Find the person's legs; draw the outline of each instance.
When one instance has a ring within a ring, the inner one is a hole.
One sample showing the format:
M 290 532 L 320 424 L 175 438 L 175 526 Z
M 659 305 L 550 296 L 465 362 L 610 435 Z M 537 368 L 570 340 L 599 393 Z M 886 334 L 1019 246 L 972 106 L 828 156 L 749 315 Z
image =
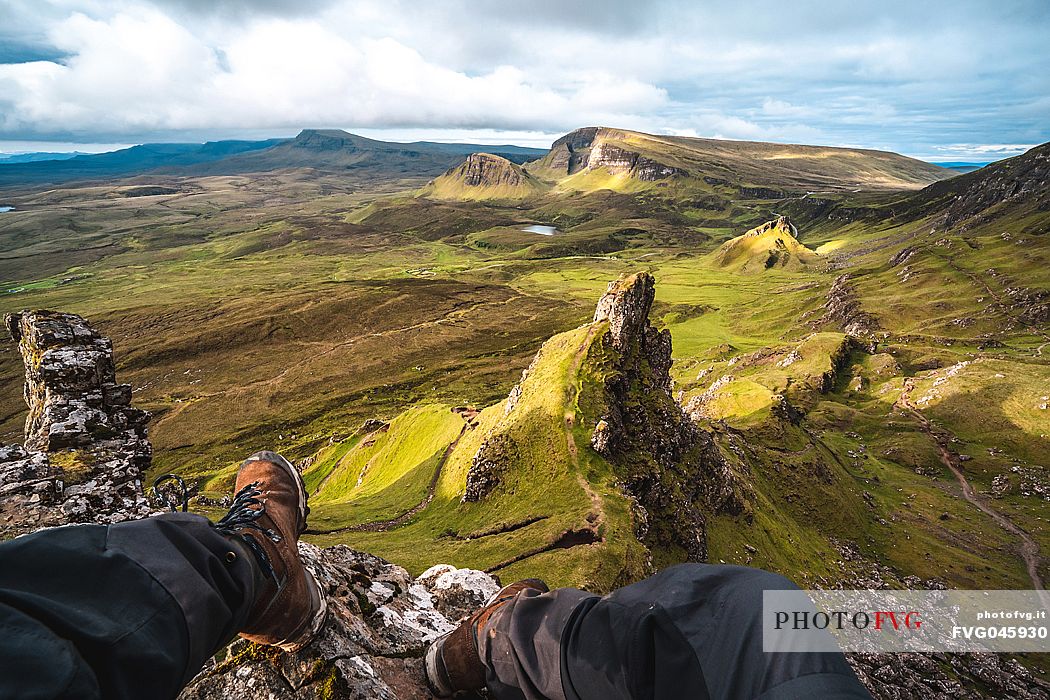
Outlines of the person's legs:
M 849 699 L 870 697 L 840 653 L 764 653 L 762 646 L 762 599 L 764 590 L 796 589 L 795 585 L 783 577 L 761 570 L 737 566 L 686 564 L 667 569 L 646 580 L 620 589 L 578 612 L 566 627 L 563 638 L 565 692 L 569 700 L 609 700 L 613 698 L 782 698 L 807 696 Z
M 486 671 L 486 685 L 495 700 L 611 700 L 645 698 L 687 698 L 706 699 L 815 697 L 849 700 L 870 698 L 841 654 L 768 654 L 762 651 L 762 591 L 795 588 L 787 579 L 764 571 L 734 566 L 678 565 L 602 598 L 573 589 L 561 589 L 548 593 L 526 589 L 491 613 L 476 630 L 476 654 Z M 463 651 L 445 648 L 444 655 L 455 661 L 464 657 Z M 439 639 L 435 651 L 446 645 Z
M 172 698 L 205 662 L 242 627 L 254 596 L 256 569 L 245 545 L 220 535 L 204 517 L 187 514 L 170 514 L 112 526 L 80 525 L 44 530 L 0 545 L 0 677 L 5 679 L 0 695 L 21 698 L 45 697 Z
M 293 650 L 308 642 L 323 622 L 325 603 L 317 584 L 299 559 L 297 541 L 306 524 L 306 491 L 298 472 L 278 454 L 263 451 L 246 460 L 237 477 L 238 494 L 229 513 L 215 525 L 196 514 L 171 514 L 115 525 L 79 525 L 46 530 L 0 544 L 0 679 L 0 698 L 173 698 L 211 656 L 239 632 L 250 640 Z

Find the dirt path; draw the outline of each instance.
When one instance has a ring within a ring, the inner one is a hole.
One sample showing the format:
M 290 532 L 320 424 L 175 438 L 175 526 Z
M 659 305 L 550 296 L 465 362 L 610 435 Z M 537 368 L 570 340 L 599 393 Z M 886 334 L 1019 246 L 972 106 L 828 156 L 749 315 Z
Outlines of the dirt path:
M 384 532 L 403 526 L 414 516 L 423 510 L 432 502 L 440 476 L 447 461 L 470 426 L 469 421 L 465 421 L 458 436 L 447 446 L 437 467 L 430 481 L 425 498 L 410 509 L 391 519 L 374 521 L 359 524 L 346 527 L 327 530 L 307 530 L 305 534 L 334 534 L 346 532 Z
M 578 451 L 572 431 L 575 423 L 575 408 L 579 395 L 581 387 L 579 382 L 575 380 L 584 358 L 593 341 L 598 329 L 598 324 L 593 324 L 580 347 L 576 352 L 570 374 L 574 379 L 572 387 L 573 395 L 565 415 L 565 426 L 568 451 L 575 470 L 578 482 L 591 501 L 595 518 L 592 524 L 596 530 L 604 522 L 605 514 L 602 504 L 601 498 L 580 472 Z
M 1041 558 L 1038 544 L 1029 533 L 1017 525 L 1007 516 L 990 507 L 974 490 L 959 467 L 957 456 L 950 448 L 950 438 L 941 431 L 935 429 L 929 420 L 915 405 L 911 400 L 910 395 L 914 387 L 914 381 L 909 377 L 905 382 L 904 390 L 898 402 L 919 422 L 921 430 L 935 442 L 941 462 L 952 472 L 960 486 L 964 498 L 981 511 L 990 517 L 1001 527 L 1021 540 L 1020 552 L 1034 589 L 1046 590 L 1038 570 Z

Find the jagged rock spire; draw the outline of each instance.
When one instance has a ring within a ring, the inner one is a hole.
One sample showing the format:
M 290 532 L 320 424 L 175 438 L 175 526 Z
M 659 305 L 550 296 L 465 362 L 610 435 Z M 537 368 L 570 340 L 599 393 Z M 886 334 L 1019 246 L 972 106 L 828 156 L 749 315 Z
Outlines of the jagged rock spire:
M 598 302 L 593 319 L 594 323 L 609 320 L 613 346 L 618 350 L 625 350 L 633 338 L 638 338 L 648 324 L 648 318 L 655 296 L 655 281 L 652 275 L 646 272 L 639 272 L 619 279 L 610 283 L 605 293 Z
M 149 413 L 130 407 L 131 386 L 116 383 L 111 342 L 96 331 L 81 317 L 71 314 L 46 311 L 33 311 L 7 315 L 5 321 L 13 339 L 18 342 L 25 366 L 25 399 L 29 409 L 25 431 L 25 447 L 30 450 L 52 451 L 67 448 L 90 447 L 93 443 L 129 432 L 134 438 L 145 439 Z M 139 466 L 149 466 L 148 450 L 139 456 L 144 460 Z
M 6 326 L 17 343 L 25 365 L 25 398 L 28 408 L 24 446 L 0 447 L 0 535 L 17 534 L 40 527 L 76 522 L 116 522 L 148 514 L 141 477 L 151 464 L 152 450 L 146 431 L 149 413 L 131 407 L 131 386 L 116 382 L 111 342 L 77 315 L 46 311 L 25 311 L 5 316 Z

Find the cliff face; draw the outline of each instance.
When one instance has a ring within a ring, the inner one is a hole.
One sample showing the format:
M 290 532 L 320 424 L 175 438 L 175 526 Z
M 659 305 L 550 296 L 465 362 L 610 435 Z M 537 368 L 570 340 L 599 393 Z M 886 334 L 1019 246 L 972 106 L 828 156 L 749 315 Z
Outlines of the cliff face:
M 116 382 L 110 341 L 96 332 L 80 316 L 44 311 L 9 314 L 5 321 L 24 359 L 26 378 L 24 396 L 29 409 L 23 446 L 0 447 L 0 537 L 12 536 L 41 527 L 72 522 L 116 522 L 145 515 L 150 511 L 143 493 L 142 474 L 150 466 L 152 453 L 146 430 L 149 414 L 131 406 L 131 386 Z
M 625 173 L 644 181 L 656 181 L 676 175 L 685 175 L 685 170 L 665 164 L 626 147 L 616 141 L 614 130 L 597 127 L 587 127 L 572 132 L 554 142 L 544 162 L 548 167 L 568 175 L 587 169 L 604 168 L 615 174 Z
M 447 170 L 444 174 L 430 182 L 421 192 L 426 196 L 435 199 L 458 200 L 519 199 L 540 193 L 543 187 L 518 165 L 503 157 L 485 153 L 474 153 L 467 156 L 465 161 Z

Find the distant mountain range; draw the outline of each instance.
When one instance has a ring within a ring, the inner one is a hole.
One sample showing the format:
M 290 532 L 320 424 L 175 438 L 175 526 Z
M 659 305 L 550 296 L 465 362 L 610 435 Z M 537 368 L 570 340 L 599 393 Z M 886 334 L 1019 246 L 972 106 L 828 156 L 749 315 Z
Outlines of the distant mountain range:
M 936 165 L 956 171 L 962 174 L 965 173 L 972 172 L 988 165 L 995 161 L 989 161 L 985 162 L 944 162 L 936 163 Z
M 74 151 L 72 152 L 36 152 L 9 154 L 0 154 L 0 164 L 13 164 L 43 161 L 68 160 L 81 155 L 90 155 L 87 153 Z
M 81 154 L 62 160 L 39 160 L 35 162 L 0 161 L 0 187 L 16 187 L 22 185 L 56 184 L 80 180 L 105 180 L 149 174 L 162 174 L 188 176 L 240 174 L 294 168 L 311 168 L 329 171 L 370 169 L 370 175 L 380 177 L 436 177 L 474 151 L 487 151 L 519 163 L 542 156 L 547 150 L 508 145 L 492 146 L 422 142 L 395 143 L 372 140 L 337 130 L 317 130 L 307 129 L 292 139 L 273 139 L 258 141 L 219 141 L 200 144 L 145 144 L 102 154 Z
M 703 178 L 711 187 L 722 183 L 754 188 L 756 192 L 741 192 L 748 197 L 775 198 L 789 192 L 835 189 L 913 189 L 961 172 L 887 152 L 870 150 L 661 136 L 604 127 L 589 127 L 576 130 L 555 141 L 551 149 L 434 142 L 394 143 L 370 139 L 339 130 L 304 130 L 293 139 L 215 141 L 202 144 L 172 143 L 145 144 L 102 154 L 79 154 L 62 160 L 33 154 L 0 163 L 0 188 L 51 185 L 74 181 L 102 181 L 146 175 L 177 176 L 212 176 L 305 169 L 387 180 L 435 178 L 460 165 L 468 155 L 482 152 L 516 165 L 531 161 L 530 174 L 552 183 L 556 181 L 572 189 L 590 189 L 604 173 L 621 174 L 633 181 L 653 182 L 667 178 Z

